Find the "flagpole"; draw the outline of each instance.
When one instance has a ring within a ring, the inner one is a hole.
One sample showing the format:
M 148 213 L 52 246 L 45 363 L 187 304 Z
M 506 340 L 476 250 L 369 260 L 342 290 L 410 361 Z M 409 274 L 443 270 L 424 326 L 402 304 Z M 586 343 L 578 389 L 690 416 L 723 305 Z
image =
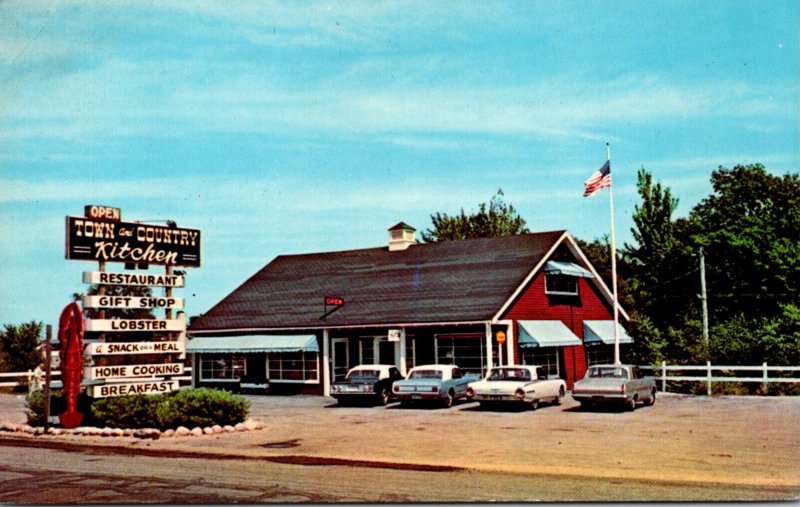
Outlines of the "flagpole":
M 609 186 L 610 205 L 611 257 L 612 279 L 613 305 L 614 323 L 614 365 L 621 364 L 620 357 L 620 352 L 618 318 L 619 310 L 618 302 L 617 285 L 616 252 L 615 227 L 613 192 L 614 187 L 613 180 Z M 607 154 L 607 161 L 610 166 L 610 145 L 606 142 Z

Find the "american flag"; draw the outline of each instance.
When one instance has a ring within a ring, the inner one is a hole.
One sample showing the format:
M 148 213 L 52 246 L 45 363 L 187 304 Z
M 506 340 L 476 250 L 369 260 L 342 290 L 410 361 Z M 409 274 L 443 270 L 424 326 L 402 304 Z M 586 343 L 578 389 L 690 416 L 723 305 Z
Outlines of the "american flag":
M 593 174 L 585 183 L 584 197 L 592 196 L 593 195 L 603 188 L 611 186 L 612 182 L 611 178 L 610 161 L 606 161 L 604 165 Z

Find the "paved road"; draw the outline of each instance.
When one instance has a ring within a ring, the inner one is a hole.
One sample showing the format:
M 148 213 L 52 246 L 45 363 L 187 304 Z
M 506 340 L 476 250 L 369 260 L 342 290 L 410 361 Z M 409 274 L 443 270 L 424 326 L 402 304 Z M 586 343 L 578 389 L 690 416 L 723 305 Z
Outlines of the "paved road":
M 800 497 L 800 440 L 795 423 L 800 417 L 800 398 L 717 398 L 666 396 L 654 406 L 630 412 L 579 410 L 573 401 L 535 411 L 482 411 L 473 404 L 458 404 L 452 409 L 381 407 L 337 407 L 332 400 L 318 397 L 251 397 L 253 415 L 267 425 L 263 431 L 153 441 L 82 437 L 11 437 L 0 433 L 0 502 L 50 503 L 64 501 L 56 492 L 61 477 L 78 497 L 68 501 L 185 503 L 256 502 L 541 500 L 780 500 Z M 19 413 L 21 401 L 8 396 L 0 396 L 0 420 Z
M 747 498 L 763 500 L 786 498 L 787 491 L 708 485 L 651 484 L 646 482 L 571 478 L 536 475 L 532 476 L 472 471 L 445 471 L 433 472 L 340 465 L 310 466 L 278 464 L 263 460 L 200 457 L 188 458 L 153 457 L 131 454 L 101 453 L 91 450 L 65 452 L 51 449 L 0 445 L 0 503 L 62 504 L 67 503 L 175 503 L 184 504 L 300 502 L 304 503 L 355 502 L 444 502 L 489 501 L 638 500 L 710 500 Z

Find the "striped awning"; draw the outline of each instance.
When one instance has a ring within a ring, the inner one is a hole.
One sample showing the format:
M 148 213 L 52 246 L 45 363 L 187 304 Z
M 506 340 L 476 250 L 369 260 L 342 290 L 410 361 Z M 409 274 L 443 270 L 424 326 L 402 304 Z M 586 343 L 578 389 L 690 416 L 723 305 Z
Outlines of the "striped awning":
M 319 351 L 315 335 L 246 335 L 244 336 L 236 336 L 214 337 L 209 336 L 193 337 L 187 341 L 186 351 L 190 353 L 225 353 L 240 352 L 244 353 L 267 352 L 294 352 L 298 351 L 317 352 Z
M 594 276 L 591 272 L 575 263 L 567 262 L 548 261 L 545 265 L 544 270 L 546 274 L 564 275 L 578 277 L 593 278 Z
M 519 336 L 518 344 L 523 347 L 546 347 L 569 346 L 582 345 L 581 341 L 562 321 L 556 320 L 542 320 L 538 321 L 526 320 L 518 320 Z
M 614 324 L 613 320 L 586 320 L 583 322 L 584 330 L 584 342 L 588 345 L 595 345 L 600 344 L 613 345 L 615 341 L 614 334 Z M 617 324 L 619 332 L 619 343 L 624 344 L 629 344 L 634 342 L 633 338 L 629 336 L 621 324 Z

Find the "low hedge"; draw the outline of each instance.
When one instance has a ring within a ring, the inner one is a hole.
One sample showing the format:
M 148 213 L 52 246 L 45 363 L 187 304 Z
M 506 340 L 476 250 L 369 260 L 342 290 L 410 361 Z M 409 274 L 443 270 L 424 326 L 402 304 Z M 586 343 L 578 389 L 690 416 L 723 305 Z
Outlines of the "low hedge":
M 182 390 L 162 395 L 136 395 L 98 399 L 94 400 L 82 393 L 78 400 L 78 410 L 84 414 L 83 425 L 104 426 L 119 428 L 152 428 L 167 429 L 182 426 L 190 427 L 220 425 L 233 425 L 246 419 L 251 405 L 244 397 L 216 389 L 200 388 Z M 44 398 L 41 391 L 35 391 L 28 395 L 26 412 L 30 425 L 42 425 L 44 421 Z M 66 408 L 66 400 L 60 391 L 54 391 L 51 396 L 51 414 L 56 415 L 63 413 Z

